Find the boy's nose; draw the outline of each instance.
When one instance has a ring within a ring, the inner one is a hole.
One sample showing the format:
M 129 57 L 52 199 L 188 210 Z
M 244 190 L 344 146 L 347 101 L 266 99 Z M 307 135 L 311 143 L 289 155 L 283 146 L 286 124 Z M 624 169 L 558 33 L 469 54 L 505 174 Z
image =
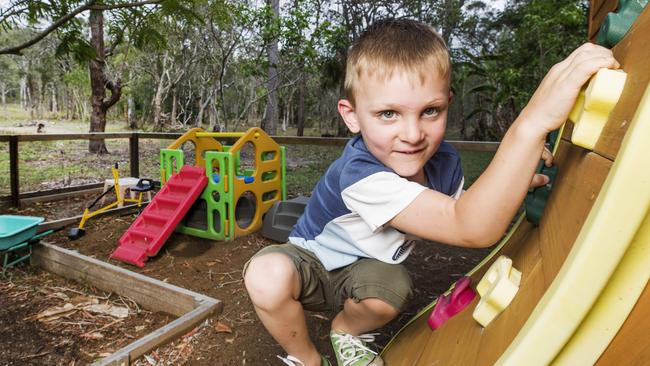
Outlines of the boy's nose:
M 415 121 L 411 120 L 406 122 L 402 127 L 400 133 L 400 140 L 413 144 L 417 143 L 422 140 L 423 136 L 423 132 L 421 127 L 419 121 Z

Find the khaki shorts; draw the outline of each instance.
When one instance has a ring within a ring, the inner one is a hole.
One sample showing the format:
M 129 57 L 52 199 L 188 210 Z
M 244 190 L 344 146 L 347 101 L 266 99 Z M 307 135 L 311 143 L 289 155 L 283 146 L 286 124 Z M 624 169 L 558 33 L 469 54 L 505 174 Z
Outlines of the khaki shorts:
M 339 311 L 342 307 L 345 300 L 349 298 L 357 302 L 367 298 L 379 298 L 399 310 L 403 310 L 412 294 L 412 283 L 407 271 L 402 264 L 388 264 L 375 259 L 363 258 L 345 267 L 328 272 L 313 253 L 290 243 L 283 244 L 267 246 L 255 254 L 251 259 L 270 253 L 281 253 L 291 258 L 300 276 L 302 284 L 301 293 L 299 299 L 305 309 L 312 311 Z M 250 260 L 244 265 L 244 274 L 250 261 Z

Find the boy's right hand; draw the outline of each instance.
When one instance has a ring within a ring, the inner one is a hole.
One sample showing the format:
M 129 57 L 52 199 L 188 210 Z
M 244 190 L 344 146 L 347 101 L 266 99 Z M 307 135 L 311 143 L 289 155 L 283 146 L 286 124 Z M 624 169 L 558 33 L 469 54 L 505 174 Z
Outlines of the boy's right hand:
M 574 51 L 564 60 L 553 66 L 541 82 L 527 105 L 522 111 L 520 116 L 527 120 L 531 120 L 530 127 L 540 128 L 543 136 L 561 126 L 566 120 L 572 108 L 583 85 L 601 68 L 618 69 L 620 65 L 613 56 L 611 50 L 591 43 L 585 43 Z

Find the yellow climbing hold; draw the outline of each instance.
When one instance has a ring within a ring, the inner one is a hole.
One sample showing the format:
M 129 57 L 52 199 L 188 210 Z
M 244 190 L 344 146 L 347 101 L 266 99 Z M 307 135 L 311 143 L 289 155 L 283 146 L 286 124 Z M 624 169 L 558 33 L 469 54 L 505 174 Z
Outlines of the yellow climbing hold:
M 485 327 L 510 304 L 518 290 L 521 279 L 521 272 L 512 267 L 512 259 L 502 255 L 492 264 L 477 286 L 477 291 L 481 298 L 473 313 L 473 318 L 480 324 Z
M 601 69 L 591 79 L 586 89 L 581 92 L 568 118 L 575 123 L 572 135 L 572 142 L 576 145 L 592 150 L 596 144 L 612 109 L 613 109 L 621 95 L 625 84 L 627 74 L 621 70 Z

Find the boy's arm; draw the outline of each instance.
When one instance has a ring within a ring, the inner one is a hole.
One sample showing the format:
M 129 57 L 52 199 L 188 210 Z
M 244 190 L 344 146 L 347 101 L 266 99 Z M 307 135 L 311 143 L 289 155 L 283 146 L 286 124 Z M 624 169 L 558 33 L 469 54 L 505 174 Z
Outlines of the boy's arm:
M 610 50 L 591 44 L 585 44 L 577 49 L 566 59 L 552 67 L 537 89 L 527 105 L 506 133 L 494 158 L 482 175 L 475 182 L 457 201 L 441 193 L 430 190 L 423 191 L 414 201 L 391 220 L 390 225 L 400 230 L 423 238 L 460 246 L 483 247 L 491 245 L 502 236 L 525 196 L 543 150 L 545 137 L 549 132 L 561 126 L 565 121 L 583 84 L 600 68 L 619 68 Z

